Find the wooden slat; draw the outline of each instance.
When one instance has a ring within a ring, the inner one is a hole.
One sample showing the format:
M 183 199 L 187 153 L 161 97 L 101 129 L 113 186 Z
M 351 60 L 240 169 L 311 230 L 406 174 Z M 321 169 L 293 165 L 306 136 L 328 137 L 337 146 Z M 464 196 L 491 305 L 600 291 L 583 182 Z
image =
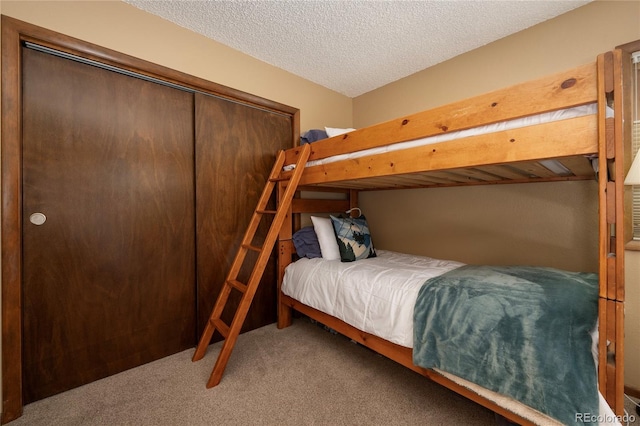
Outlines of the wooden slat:
M 520 180 L 526 177 L 520 172 L 519 172 L 508 165 L 490 165 L 486 166 L 479 167 L 479 169 L 487 172 L 501 177 L 505 179 L 518 179 Z
M 616 223 L 616 191 L 615 182 L 608 181 L 606 185 L 606 201 L 607 205 L 606 212 L 607 224 L 611 225 Z
M 215 328 L 222 336 L 226 338 L 229 334 L 229 326 L 222 321 L 221 319 L 217 318 L 213 319 L 210 319 L 210 321 Z
M 606 149 L 606 158 L 611 159 L 615 158 L 615 134 L 614 127 L 615 123 L 614 118 L 607 118 L 605 121 L 605 127 Z
M 389 144 L 415 139 L 507 120 L 549 111 L 595 102 L 597 98 L 596 83 L 596 67 L 592 63 L 550 76 L 510 87 L 419 113 L 400 118 L 313 143 L 311 156 L 312 160 Z M 286 164 L 295 163 L 297 154 L 296 150 L 288 150 Z
M 241 292 L 241 293 L 245 293 L 247 288 L 247 286 L 243 283 L 240 282 L 236 280 L 228 280 L 227 283 L 228 284 L 232 287 Z
M 316 199 L 294 199 L 292 202 L 292 213 L 306 213 L 329 212 L 339 212 L 346 211 L 349 207 L 349 200 L 338 200 Z
M 530 177 L 552 177 L 556 176 L 556 174 L 541 164 L 536 162 L 516 162 L 512 163 L 509 163 L 509 166 L 520 171 Z
M 449 172 L 459 175 L 464 176 L 477 181 L 498 181 L 503 179 L 498 176 L 488 173 L 476 168 L 470 168 L 468 169 L 453 169 Z
M 318 187 L 323 188 L 321 187 L 332 188 L 338 188 L 347 190 L 354 189 L 362 189 L 369 188 L 374 189 L 377 187 L 374 185 L 369 185 L 363 184 L 361 180 L 356 181 L 350 180 L 345 180 L 338 182 L 333 182 L 326 184 L 318 184 Z
M 610 254 L 606 261 L 607 273 L 607 298 L 612 300 L 615 299 L 616 270 L 616 262 L 617 258 L 614 254 Z
M 438 183 L 444 183 L 448 181 L 426 174 L 411 174 L 409 175 L 400 175 L 392 177 L 390 180 L 398 183 L 396 184 L 400 186 L 415 187 L 427 186 L 432 185 Z
M 586 176 L 559 176 L 543 178 L 502 179 L 493 181 L 480 181 L 473 179 L 469 179 L 462 182 L 447 181 L 441 180 L 437 182 L 429 176 L 429 172 L 424 173 L 412 174 L 412 176 L 419 176 L 430 177 L 422 182 L 410 183 L 403 179 L 407 175 L 396 175 L 384 178 L 365 178 L 354 180 L 341 181 L 339 184 L 342 189 L 355 189 L 363 191 L 389 189 L 407 189 L 422 188 L 445 187 L 486 185 L 505 184 L 516 184 L 536 182 L 545 182 L 568 181 L 592 179 L 594 177 Z M 334 188 L 336 183 L 327 183 L 326 188 Z M 319 188 L 325 188 L 324 184 L 317 184 Z
M 477 181 L 474 179 L 470 179 L 469 177 L 460 175 L 456 173 L 452 170 L 445 171 L 432 171 L 425 175 L 434 178 L 439 179 L 443 183 L 451 184 L 454 183 L 467 183 L 471 181 Z
M 248 250 L 256 252 L 261 252 L 262 250 L 261 248 L 256 246 L 247 244 L 243 244 L 242 247 Z
M 346 200 L 348 197 L 348 193 L 349 195 L 350 190 L 348 190 L 337 188 L 327 186 L 326 188 L 322 188 L 317 186 L 298 186 L 298 192 L 308 191 L 313 192 L 330 192 L 336 194 L 344 194 Z
M 441 184 L 450 183 L 450 180 L 440 178 L 429 172 L 425 172 L 423 173 L 416 173 L 408 175 L 399 175 L 402 176 L 408 176 L 416 178 L 418 185 L 421 180 L 424 185 L 434 184 Z
M 336 182 L 373 176 L 385 176 L 426 171 L 499 164 L 517 161 L 525 161 L 574 155 L 588 155 L 597 153 L 597 121 L 592 115 L 566 120 L 561 123 L 549 123 L 524 129 L 518 129 L 478 136 L 395 152 L 336 162 L 307 168 L 302 178 L 302 185 Z
M 568 157 L 559 159 L 560 162 L 571 171 L 574 175 L 579 176 L 594 176 L 595 172 L 592 165 L 590 160 L 586 157 Z

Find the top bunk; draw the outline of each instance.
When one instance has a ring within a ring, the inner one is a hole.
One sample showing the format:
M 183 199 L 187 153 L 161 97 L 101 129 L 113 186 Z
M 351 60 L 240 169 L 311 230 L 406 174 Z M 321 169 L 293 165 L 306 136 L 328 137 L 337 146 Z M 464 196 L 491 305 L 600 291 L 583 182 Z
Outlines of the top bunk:
M 299 185 L 362 190 L 555 181 L 595 179 L 599 154 L 608 148 L 599 136 L 613 115 L 607 103 L 606 53 L 598 57 L 598 61 L 560 73 L 361 129 L 312 143 L 310 156 Z M 286 151 L 286 165 L 294 164 L 300 152 L 300 146 Z M 282 178 L 291 174 L 290 167 L 285 167 Z

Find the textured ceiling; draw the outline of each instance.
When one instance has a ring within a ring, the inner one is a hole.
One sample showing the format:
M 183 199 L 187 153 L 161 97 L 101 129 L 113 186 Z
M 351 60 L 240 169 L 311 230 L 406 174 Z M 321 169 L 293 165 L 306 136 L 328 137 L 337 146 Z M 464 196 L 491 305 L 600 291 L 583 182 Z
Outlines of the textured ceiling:
M 277 67 L 350 97 L 354 97 L 559 15 L 588 3 L 593 0 L 503 0 L 499 1 L 427 0 L 416 1 L 400 0 L 375 1 L 371 0 L 312 1 L 308 0 L 245 1 L 199 0 L 123 0 L 127 3 L 161 17 Z

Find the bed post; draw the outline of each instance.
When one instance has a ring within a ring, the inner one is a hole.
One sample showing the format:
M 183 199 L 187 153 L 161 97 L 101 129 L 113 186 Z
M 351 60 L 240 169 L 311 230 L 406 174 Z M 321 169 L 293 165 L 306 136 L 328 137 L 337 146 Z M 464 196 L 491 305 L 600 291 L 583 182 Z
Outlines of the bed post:
M 292 256 L 294 252 L 292 237 L 294 223 L 293 219 L 292 206 L 290 206 L 284 221 L 278 237 L 277 270 L 277 327 L 280 329 L 290 326 L 292 323 L 292 308 L 282 303 L 281 298 L 281 286 L 284 275 L 284 270 L 292 261 Z M 284 194 L 285 186 L 284 182 L 279 182 L 277 189 L 277 202 L 279 205 L 281 194 Z
M 353 209 L 358 207 L 358 190 L 352 190 L 354 189 L 350 190 L 348 196 L 349 200 L 349 209 Z M 355 212 L 351 212 L 351 216 L 354 216 Z
M 600 278 L 599 303 L 599 347 L 598 380 L 600 390 L 616 415 L 624 415 L 624 243 L 624 166 L 623 107 L 622 65 L 620 49 L 598 56 L 599 157 L 599 168 L 599 274 Z M 615 117 L 607 119 L 605 109 L 607 105 L 614 107 Z

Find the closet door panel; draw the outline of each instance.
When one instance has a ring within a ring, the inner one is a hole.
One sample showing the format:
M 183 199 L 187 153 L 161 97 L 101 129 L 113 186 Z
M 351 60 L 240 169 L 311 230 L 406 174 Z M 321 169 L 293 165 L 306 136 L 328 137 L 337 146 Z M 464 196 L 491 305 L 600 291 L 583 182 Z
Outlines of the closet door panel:
M 198 336 L 202 332 L 256 206 L 274 162 L 278 150 L 290 148 L 292 144 L 292 130 L 291 117 L 223 99 L 196 94 L 196 189 L 198 325 Z M 276 261 L 272 255 L 245 322 L 242 331 L 247 331 L 276 321 Z M 222 318 L 227 324 L 231 323 L 233 313 L 240 300 L 240 293 L 233 291 Z M 262 221 L 254 241 L 261 244 L 268 230 L 268 222 Z M 247 282 L 250 270 L 246 268 L 240 275 L 241 282 Z M 221 340 L 216 332 L 213 340 Z M 270 208 L 276 207 L 273 199 Z M 250 251 L 248 257 L 257 255 Z
M 195 341 L 195 235 L 193 94 L 28 49 L 23 49 L 23 245 L 24 249 L 23 314 L 23 384 L 25 404 L 191 347 Z M 40 212 L 47 217 L 40 226 L 30 222 L 30 215 Z

